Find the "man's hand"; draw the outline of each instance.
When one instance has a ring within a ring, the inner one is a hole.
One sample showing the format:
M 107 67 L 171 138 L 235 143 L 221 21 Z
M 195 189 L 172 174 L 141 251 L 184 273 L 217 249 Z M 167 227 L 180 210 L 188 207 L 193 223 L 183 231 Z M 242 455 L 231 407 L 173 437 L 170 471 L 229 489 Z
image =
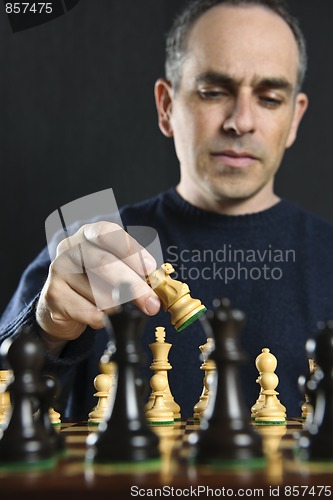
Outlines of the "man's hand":
M 112 293 L 124 282 L 130 284 L 132 295 L 124 301 L 132 300 L 142 311 L 149 315 L 156 315 L 160 308 L 160 301 L 146 281 L 145 277 L 156 269 L 155 259 L 140 244 L 118 225 L 110 222 L 100 222 L 82 226 L 74 235 L 60 242 L 57 248 L 57 254 L 50 266 L 48 277 L 41 292 L 36 312 L 37 321 L 42 330 L 42 334 L 48 347 L 55 352 L 68 341 L 76 339 L 81 335 L 88 325 L 94 329 L 98 329 L 104 327 L 104 316 L 111 313 L 120 304 Z

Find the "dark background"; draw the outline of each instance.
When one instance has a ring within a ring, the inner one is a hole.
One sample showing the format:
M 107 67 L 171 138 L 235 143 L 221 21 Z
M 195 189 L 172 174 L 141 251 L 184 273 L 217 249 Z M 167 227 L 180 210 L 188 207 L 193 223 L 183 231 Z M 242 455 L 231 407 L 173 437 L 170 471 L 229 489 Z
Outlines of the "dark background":
M 0 156 L 1 176 L 0 191 L 1 209 L 0 213 L 1 237 L 0 315 L 17 285 L 20 274 L 45 243 L 44 222 L 48 215 L 58 207 L 83 196 L 112 187 L 119 205 L 140 201 L 178 182 L 178 168 L 172 141 L 165 138 L 158 129 L 153 93 L 154 82 L 163 72 L 164 36 L 175 13 L 185 2 L 179 0 L 81 0 L 77 6 L 66 14 L 50 22 L 28 30 L 12 33 L 2 1 L 0 5 Z M 291 11 L 299 18 L 308 41 L 309 69 L 305 89 L 310 98 L 310 106 L 301 127 L 298 142 L 287 152 L 276 182 L 278 195 L 294 200 L 333 222 L 333 205 L 331 198 L 333 175 L 331 157 L 332 153 L 333 79 L 332 58 L 333 32 L 332 28 L 333 2 L 326 0 L 290 0 Z

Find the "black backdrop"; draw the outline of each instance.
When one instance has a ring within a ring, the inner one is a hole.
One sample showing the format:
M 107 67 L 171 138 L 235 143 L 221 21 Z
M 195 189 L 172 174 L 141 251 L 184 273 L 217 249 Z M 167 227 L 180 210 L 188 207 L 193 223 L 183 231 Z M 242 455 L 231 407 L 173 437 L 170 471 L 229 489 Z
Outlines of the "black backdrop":
M 158 129 L 153 94 L 154 80 L 163 74 L 164 35 L 175 13 L 185 2 L 178 0 L 80 0 L 77 7 L 51 22 L 13 34 L 2 4 L 0 8 L 0 156 L 1 176 L 0 191 L 1 209 L 0 213 L 1 237 L 0 314 L 15 289 L 21 272 L 45 243 L 44 221 L 59 206 L 86 195 L 112 186 L 119 206 L 141 200 L 175 184 L 178 179 L 178 167 L 172 142 L 162 136 Z M 326 0 L 290 0 L 291 11 L 299 17 L 308 41 L 310 70 L 304 87 L 310 98 L 310 106 L 300 130 L 298 141 L 286 155 L 276 182 L 277 194 L 298 202 L 307 208 L 333 221 L 333 205 L 331 197 L 333 175 L 331 158 L 332 150 L 331 131 L 333 74 L 331 53 L 333 42 L 333 2 Z

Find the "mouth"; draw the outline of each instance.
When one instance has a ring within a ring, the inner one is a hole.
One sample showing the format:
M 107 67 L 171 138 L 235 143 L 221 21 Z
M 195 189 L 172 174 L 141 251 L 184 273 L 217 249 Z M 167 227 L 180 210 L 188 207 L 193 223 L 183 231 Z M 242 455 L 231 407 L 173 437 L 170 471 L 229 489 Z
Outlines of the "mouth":
M 212 157 L 222 161 L 225 165 L 236 168 L 248 167 L 254 164 L 258 159 L 256 156 L 251 153 L 245 151 L 243 152 L 238 152 L 231 150 L 224 150 L 220 151 L 211 153 Z

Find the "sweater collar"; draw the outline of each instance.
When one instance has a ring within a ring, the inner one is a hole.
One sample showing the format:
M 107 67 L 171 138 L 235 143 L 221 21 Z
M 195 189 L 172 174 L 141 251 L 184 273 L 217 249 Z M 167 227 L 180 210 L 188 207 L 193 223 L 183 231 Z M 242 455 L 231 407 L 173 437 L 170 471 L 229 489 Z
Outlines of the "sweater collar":
M 296 205 L 284 199 L 282 199 L 275 205 L 265 210 L 259 212 L 239 215 L 232 215 L 220 214 L 213 212 L 203 210 L 189 203 L 180 196 L 176 189 L 172 186 L 165 194 L 165 201 L 169 208 L 177 213 L 178 216 L 182 215 L 182 216 L 191 220 L 192 222 L 203 223 L 210 225 L 223 225 L 232 227 L 239 226 L 260 225 L 275 223 L 286 216 L 290 216 L 290 211 L 292 207 L 296 208 Z

